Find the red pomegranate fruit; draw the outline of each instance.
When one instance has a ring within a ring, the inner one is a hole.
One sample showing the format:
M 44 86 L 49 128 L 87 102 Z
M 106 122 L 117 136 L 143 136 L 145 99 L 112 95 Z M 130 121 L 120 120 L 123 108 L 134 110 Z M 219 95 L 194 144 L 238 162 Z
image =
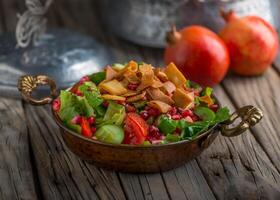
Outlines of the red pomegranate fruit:
M 217 84 L 223 79 L 225 75 L 228 70 L 229 64 L 229 54 L 226 47 L 224 43 L 215 33 L 204 27 L 194 25 L 196 26 L 190 26 L 185 28 L 178 32 L 175 27 L 167 34 L 167 38 L 168 46 L 165 50 L 164 57 L 166 64 L 173 62 L 182 72 L 187 78 L 204 86 L 212 86 Z
M 271 64 L 275 58 L 277 54 L 278 46 L 278 37 L 276 32 L 274 28 L 267 22 L 261 18 L 256 16 L 246 16 L 241 18 L 237 17 L 234 11 L 224 12 L 226 11 L 221 11 L 221 15 L 227 23 L 225 27 L 221 30 L 220 35 L 223 40 L 227 46 L 230 54 L 231 64 L 230 68 L 236 73 L 240 75 L 250 76 L 259 75 L 265 72 L 265 71 Z

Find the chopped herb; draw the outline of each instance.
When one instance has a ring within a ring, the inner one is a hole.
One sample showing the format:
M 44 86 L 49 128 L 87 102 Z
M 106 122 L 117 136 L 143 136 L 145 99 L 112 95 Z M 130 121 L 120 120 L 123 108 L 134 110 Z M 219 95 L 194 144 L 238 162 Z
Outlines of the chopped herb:
M 174 132 L 176 129 L 178 123 L 179 122 L 174 120 L 167 118 L 169 117 L 163 116 L 161 116 L 159 120 L 159 122 L 158 127 L 161 132 L 166 135 Z
M 96 84 L 98 84 L 106 78 L 106 73 L 104 72 L 98 72 L 96 73 L 95 73 L 89 76 L 90 80 Z
M 190 80 L 187 80 L 185 85 L 186 85 L 187 88 L 190 88 L 191 87 L 191 83 Z

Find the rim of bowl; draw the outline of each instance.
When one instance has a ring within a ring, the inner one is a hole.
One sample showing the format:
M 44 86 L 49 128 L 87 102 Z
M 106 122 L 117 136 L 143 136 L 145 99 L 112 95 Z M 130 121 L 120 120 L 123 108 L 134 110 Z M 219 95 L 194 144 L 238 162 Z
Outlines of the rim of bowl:
M 64 130 L 69 134 L 80 139 L 99 145 L 107 146 L 108 147 L 127 148 L 142 148 L 146 149 L 151 148 L 155 148 L 166 147 L 175 145 L 191 143 L 198 140 L 206 135 L 210 134 L 213 131 L 218 127 L 219 123 L 212 126 L 198 136 L 194 139 L 190 140 L 183 140 L 175 142 L 172 142 L 164 144 L 153 144 L 145 146 L 144 145 L 140 145 L 120 144 L 115 144 L 102 142 L 85 137 L 73 131 L 66 127 L 59 117 L 55 110 L 54 112 L 52 105 L 51 107 L 52 113 L 55 119 L 55 121 L 58 125 L 58 126 Z M 213 96 L 219 108 L 222 106 L 214 94 Z

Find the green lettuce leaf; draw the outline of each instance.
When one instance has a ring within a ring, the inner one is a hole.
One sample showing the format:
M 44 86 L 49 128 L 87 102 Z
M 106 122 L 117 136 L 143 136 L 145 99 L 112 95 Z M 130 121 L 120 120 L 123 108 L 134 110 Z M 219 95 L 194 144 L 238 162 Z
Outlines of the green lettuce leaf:
M 99 91 L 94 83 L 90 82 L 85 82 L 84 84 L 79 87 L 79 91 L 81 91 L 83 95 L 84 95 L 88 102 L 90 106 L 94 109 L 103 103 L 103 99 L 102 99 Z
M 168 118 L 168 117 L 164 115 L 162 116 L 161 116 L 159 120 L 158 127 L 161 133 L 163 133 L 165 135 L 173 133 L 176 129 L 177 127 L 178 121 L 174 120 Z
M 230 117 L 230 112 L 228 108 L 226 107 L 222 107 L 224 108 L 219 108 L 217 112 L 216 111 L 216 115 L 214 121 L 213 120 L 214 124 L 215 124 L 223 122 L 229 119 Z
M 211 96 L 213 91 L 213 88 L 209 87 L 206 87 L 202 92 L 202 96 L 206 95 L 207 96 Z
M 79 114 L 81 111 L 77 97 L 75 95 L 68 91 L 62 90 L 60 94 L 61 107 L 59 113 L 58 113 L 62 121 L 67 121 L 71 120 L 74 116 L 79 115 Z
M 125 111 L 125 107 L 122 105 L 116 103 L 110 100 L 109 105 L 102 121 L 99 121 L 99 122 L 98 126 L 102 126 L 108 124 L 122 125 L 125 117 L 126 112 Z

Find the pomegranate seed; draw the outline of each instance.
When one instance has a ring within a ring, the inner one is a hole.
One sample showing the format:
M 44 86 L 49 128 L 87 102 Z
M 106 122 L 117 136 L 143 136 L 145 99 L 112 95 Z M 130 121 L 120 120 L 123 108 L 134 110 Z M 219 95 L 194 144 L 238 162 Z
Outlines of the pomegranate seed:
M 87 119 L 90 125 L 94 124 L 95 122 L 95 118 L 92 116 Z
M 181 115 L 177 114 L 176 115 L 172 115 L 171 117 L 173 120 L 177 120 L 181 119 Z
M 79 91 L 77 91 L 76 94 L 78 96 L 83 96 L 83 94 Z
M 102 104 L 103 106 L 107 108 L 109 106 L 109 102 L 108 101 L 104 101 Z
M 61 104 L 60 99 L 55 99 L 53 102 L 53 110 L 55 111 L 59 111 L 61 106 Z
M 92 134 L 93 133 L 97 132 L 96 131 L 96 127 L 91 127 Z
M 188 109 L 187 110 L 183 110 L 181 113 L 182 116 L 184 117 L 188 117 L 188 116 L 192 117 L 194 115 L 192 111 Z
M 85 76 L 81 78 L 79 82 L 82 84 L 85 82 L 89 81 L 90 80 L 88 76 Z
M 191 117 L 193 121 L 194 122 L 199 120 L 198 116 L 194 115 Z
M 128 104 L 126 104 L 125 107 L 127 112 L 136 112 L 136 108 Z
M 156 126 L 152 125 L 153 126 L 149 126 L 149 133 L 154 134 L 159 133 L 159 130 Z
M 181 129 L 177 128 L 176 129 L 174 132 L 174 134 L 179 135 L 180 135 L 181 131 Z
M 216 104 L 214 104 L 208 107 L 212 110 L 212 111 L 217 112 L 218 108 L 218 105 Z
M 80 124 L 81 122 L 81 116 L 78 115 L 74 117 L 71 121 L 71 123 L 76 124 Z
M 144 120 L 146 120 L 150 117 L 148 112 L 145 110 L 141 112 L 140 115 Z
M 161 113 L 160 112 L 158 109 L 154 108 L 148 107 L 147 111 L 148 111 L 149 116 L 157 116 Z
M 177 110 L 176 107 L 172 107 L 168 112 L 168 114 L 170 114 L 172 116 L 177 114 Z
M 129 83 L 127 87 L 129 90 L 136 90 L 138 86 L 138 84 Z
M 153 126 L 149 126 L 149 132 L 147 138 L 148 141 L 152 142 L 157 140 L 161 140 L 162 139 L 162 135 L 159 131 L 159 129 L 155 126 L 151 125 Z

